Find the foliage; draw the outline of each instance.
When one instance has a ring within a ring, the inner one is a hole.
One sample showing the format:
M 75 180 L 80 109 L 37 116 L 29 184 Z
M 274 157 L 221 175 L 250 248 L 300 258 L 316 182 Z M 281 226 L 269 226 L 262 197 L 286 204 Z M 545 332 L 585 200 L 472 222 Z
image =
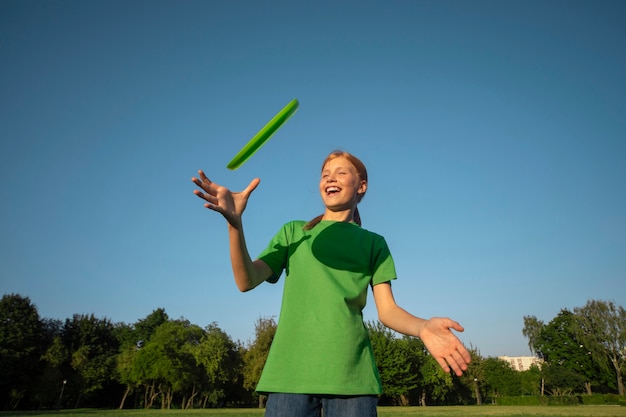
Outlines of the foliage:
M 78 407 L 83 398 L 90 399 L 98 396 L 110 382 L 114 380 L 115 362 L 119 349 L 119 343 L 113 332 L 114 327 L 110 320 L 97 318 L 93 315 L 80 315 L 76 314 L 71 319 L 67 319 L 63 328 L 62 337 L 64 345 L 69 354 L 69 365 L 75 371 L 71 378 L 67 378 L 69 388 L 69 397 L 74 399 L 74 406 Z
M 204 370 L 203 376 L 204 396 L 203 406 L 209 405 L 214 407 L 223 406 L 228 394 L 236 390 L 236 384 L 239 382 L 242 368 L 242 360 L 237 346 L 228 335 L 219 328 L 215 322 L 206 327 L 205 333 L 198 345 L 191 347 L 191 351 L 198 365 L 202 366 Z
M 419 339 L 407 336 L 400 338 L 392 331 L 379 322 L 366 322 L 374 354 L 382 383 L 383 393 L 379 401 L 383 405 L 415 405 L 440 404 L 445 403 L 453 387 L 452 377 L 443 371 Z
M 546 325 L 531 316 L 524 317 L 524 333 L 529 339 L 529 345 L 545 362 L 542 368 L 542 375 L 546 389 L 553 393 L 583 392 L 589 395 L 594 390 L 600 392 L 609 392 L 617 387 L 618 393 L 623 391 L 623 373 L 626 345 L 624 332 L 626 328 L 626 315 L 623 308 L 617 308 L 610 302 L 591 301 L 585 307 L 576 309 L 572 312 L 563 308 L 558 315 Z M 607 377 L 612 365 L 615 377 L 612 384 Z
M 577 396 L 569 395 L 564 396 L 548 396 L 504 397 L 499 398 L 495 401 L 497 405 L 509 406 L 513 405 L 518 406 L 541 405 L 542 406 L 565 406 L 578 405 L 582 403 L 581 398 Z
M 368 322 L 367 326 L 383 389 L 383 397 L 387 397 L 388 400 L 395 405 L 407 405 L 409 391 L 417 387 L 417 375 L 415 367 L 415 361 L 411 360 L 414 353 L 408 348 L 408 344 L 395 337 L 394 332 L 383 325 L 379 322 Z
M 594 395 L 587 395 L 581 396 L 582 403 L 586 405 L 619 405 L 622 403 L 626 402 L 626 397 L 615 394 L 598 394 Z
M 15 409 L 31 387 L 29 376 L 38 373 L 39 358 L 45 348 L 42 343 L 44 338 L 43 326 L 36 308 L 31 302 L 29 298 L 14 294 L 3 295 L 0 304 L 0 407 L 8 409 Z
M 622 370 L 626 362 L 626 310 L 610 301 L 589 300 L 585 306 L 575 309 L 577 316 L 578 325 L 576 329 L 577 334 L 581 341 L 581 346 L 586 346 L 596 362 L 605 370 L 612 366 L 615 373 L 619 395 L 626 395 L 626 390 L 624 384 Z
M 144 403 L 146 408 L 151 408 L 157 398 L 160 398 L 161 408 L 171 409 L 175 394 L 188 395 L 193 394 L 196 386 L 199 382 L 199 374 L 196 368 L 196 360 L 192 353 L 193 347 L 199 344 L 203 336 L 203 332 L 201 328 L 184 320 L 166 322 L 157 327 L 154 334 L 137 353 L 137 357 L 133 363 L 135 374 L 139 376 L 137 380 L 142 384 L 145 389 Z
M 90 315 L 75 315 L 64 321 L 40 318 L 36 308 L 28 298 L 9 293 L 0 300 L 0 407 L 7 409 L 52 409 L 82 406 L 104 408 L 186 409 L 231 406 L 262 406 L 264 398 L 254 393 L 277 327 L 273 319 L 258 319 L 255 328 L 255 339 L 246 345 L 236 343 L 214 322 L 203 329 L 184 319 L 171 320 L 161 307 L 135 323 L 117 323 Z M 572 310 L 563 309 L 547 325 L 532 316 L 524 317 L 524 334 L 528 337 L 531 350 L 544 359 L 544 364 L 522 372 L 513 371 L 507 362 L 494 358 L 483 358 L 478 350 L 470 346 L 472 361 L 464 375 L 460 377 L 443 372 L 418 338 L 401 337 L 378 322 L 366 323 L 383 385 L 381 404 L 426 405 L 501 403 L 517 397 L 543 404 L 570 404 L 575 398 L 579 402 L 608 404 L 625 403 L 624 396 L 607 398 L 588 395 L 591 391 L 608 394 L 616 392 L 626 366 L 624 362 L 624 309 L 611 303 L 591 300 L 586 306 Z
M 541 369 L 537 365 L 533 364 L 527 371 L 521 372 L 520 373 L 521 396 L 535 396 L 541 394 L 540 388 L 541 384 Z
M 486 388 L 491 398 L 496 398 L 502 396 L 517 396 L 521 395 L 521 377 L 522 373 L 512 369 L 509 363 L 497 358 L 487 358 L 485 361 L 485 378 Z
M 255 337 L 254 342 L 244 349 L 242 349 L 243 371 L 243 388 L 253 392 L 260 378 L 261 373 L 267 359 L 269 352 L 277 327 L 276 323 L 273 318 L 259 318 L 256 323 L 255 328 Z M 259 398 L 259 407 L 263 406 L 263 398 Z

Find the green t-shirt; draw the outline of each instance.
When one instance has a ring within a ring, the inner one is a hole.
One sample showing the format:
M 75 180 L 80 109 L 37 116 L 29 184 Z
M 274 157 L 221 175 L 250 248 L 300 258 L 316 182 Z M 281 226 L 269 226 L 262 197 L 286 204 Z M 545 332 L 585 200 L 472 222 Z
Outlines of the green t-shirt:
M 293 221 L 283 226 L 259 257 L 271 268 L 274 274 L 268 281 L 276 283 L 284 269 L 286 274 L 282 304 L 277 330 L 257 390 L 261 393 L 279 392 L 286 393 L 352 395 L 380 394 L 382 389 L 367 330 L 363 322 L 362 311 L 366 303 L 368 286 L 390 281 L 396 278 L 395 266 L 384 237 L 363 229 L 355 223 L 322 221 L 309 231 L 303 230 L 304 221 Z

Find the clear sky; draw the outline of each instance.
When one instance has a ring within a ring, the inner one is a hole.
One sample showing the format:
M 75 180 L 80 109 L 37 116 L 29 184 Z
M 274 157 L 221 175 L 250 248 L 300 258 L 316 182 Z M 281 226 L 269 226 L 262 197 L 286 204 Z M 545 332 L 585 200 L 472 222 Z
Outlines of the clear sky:
M 42 317 L 65 320 L 78 312 L 132 324 L 162 306 L 172 319 L 183 317 L 203 327 L 214 321 L 235 340 L 250 341 L 259 317 L 278 317 L 283 284 L 265 284 L 249 293 L 239 293 L 232 280 L 225 222 L 218 214 L 203 208 L 190 179 L 201 168 L 215 181 L 239 191 L 254 177 L 262 178 L 244 217 L 250 255 L 256 256 L 285 221 L 312 218 L 324 210 L 317 189 L 322 159 L 337 147 L 361 157 L 369 172 L 369 189 L 360 206 L 363 226 L 387 238 L 400 276 L 393 286 L 398 304 L 418 316 L 450 316 L 466 326 L 461 339 L 487 356 L 530 354 L 522 329 L 525 314 L 549 322 L 563 308 L 582 307 L 589 298 L 626 303 L 626 1 L 271 1 L 68 1 L 2 0 L 0 8 L 0 291 L 29 296 Z M 268 120 L 294 97 L 300 101 L 299 111 L 241 168 L 230 172 L 225 165 Z M 377 317 L 371 297 L 364 314 L 367 321 Z

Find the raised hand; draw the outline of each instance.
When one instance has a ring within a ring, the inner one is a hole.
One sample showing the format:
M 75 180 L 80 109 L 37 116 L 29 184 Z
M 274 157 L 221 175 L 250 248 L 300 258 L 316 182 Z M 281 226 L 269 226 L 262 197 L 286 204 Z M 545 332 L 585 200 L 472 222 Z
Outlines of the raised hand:
M 206 176 L 202 170 L 198 170 L 199 178 L 193 177 L 192 182 L 202 189 L 200 190 L 194 190 L 194 194 L 206 201 L 204 206 L 223 215 L 226 220 L 235 228 L 240 228 L 241 224 L 241 217 L 246 207 L 249 196 L 256 188 L 260 182 L 259 178 L 254 178 L 242 192 L 232 192 L 227 188 L 211 181 Z

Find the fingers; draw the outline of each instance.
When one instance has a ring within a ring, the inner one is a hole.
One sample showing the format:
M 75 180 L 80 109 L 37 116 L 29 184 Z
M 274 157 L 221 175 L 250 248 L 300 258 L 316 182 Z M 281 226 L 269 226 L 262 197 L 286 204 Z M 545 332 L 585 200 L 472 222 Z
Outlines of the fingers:
M 462 332 L 464 331 L 464 327 L 460 325 L 460 323 L 449 318 L 433 318 L 433 320 L 440 320 L 439 322 L 441 326 L 446 328 L 456 330 L 454 331 Z
M 210 181 L 206 176 L 202 170 L 199 170 L 198 173 L 201 179 L 204 181 L 206 180 L 207 181 L 210 183 Z
M 450 359 L 448 359 L 448 363 L 452 368 L 457 376 L 461 376 L 466 369 L 467 371 L 467 365 L 469 362 L 469 360 L 466 361 L 462 354 L 457 350 L 452 354 Z
M 445 372 L 454 372 L 457 376 L 461 376 L 467 367 L 471 360 L 470 354 L 462 343 L 451 331 L 454 330 L 461 332 L 465 329 L 459 323 L 448 318 L 433 318 L 428 321 L 432 326 L 430 328 L 433 333 L 423 335 L 429 342 L 431 353 Z
M 450 372 L 450 368 L 447 363 L 445 359 L 441 358 L 436 358 L 436 360 L 440 366 L 444 371 L 444 372 L 448 373 Z
M 260 182 L 260 179 L 255 177 L 243 191 L 242 193 L 248 196 L 257 188 Z
M 192 177 L 191 181 L 196 185 L 202 189 L 202 191 L 198 190 L 193 191 L 195 195 L 207 202 L 204 206 L 215 211 L 219 211 L 218 206 L 218 199 L 216 195 L 216 191 L 214 186 L 212 182 L 208 179 L 203 171 L 199 169 L 198 174 L 200 178 Z
M 463 326 L 461 326 L 458 322 L 451 320 L 451 322 L 449 326 L 449 328 L 451 328 L 459 332 L 463 332 L 464 330 Z
M 212 183 L 206 176 L 202 170 L 197 171 L 199 175 L 199 179 L 195 177 L 192 177 L 192 182 L 206 191 L 208 191 L 206 187 L 210 186 Z
M 466 371 L 468 363 L 470 362 L 469 357 L 466 358 L 462 353 L 456 350 L 447 356 L 443 357 L 437 357 L 435 358 L 438 363 L 441 367 L 446 373 L 450 373 L 452 371 L 458 376 L 462 376 L 464 371 Z

